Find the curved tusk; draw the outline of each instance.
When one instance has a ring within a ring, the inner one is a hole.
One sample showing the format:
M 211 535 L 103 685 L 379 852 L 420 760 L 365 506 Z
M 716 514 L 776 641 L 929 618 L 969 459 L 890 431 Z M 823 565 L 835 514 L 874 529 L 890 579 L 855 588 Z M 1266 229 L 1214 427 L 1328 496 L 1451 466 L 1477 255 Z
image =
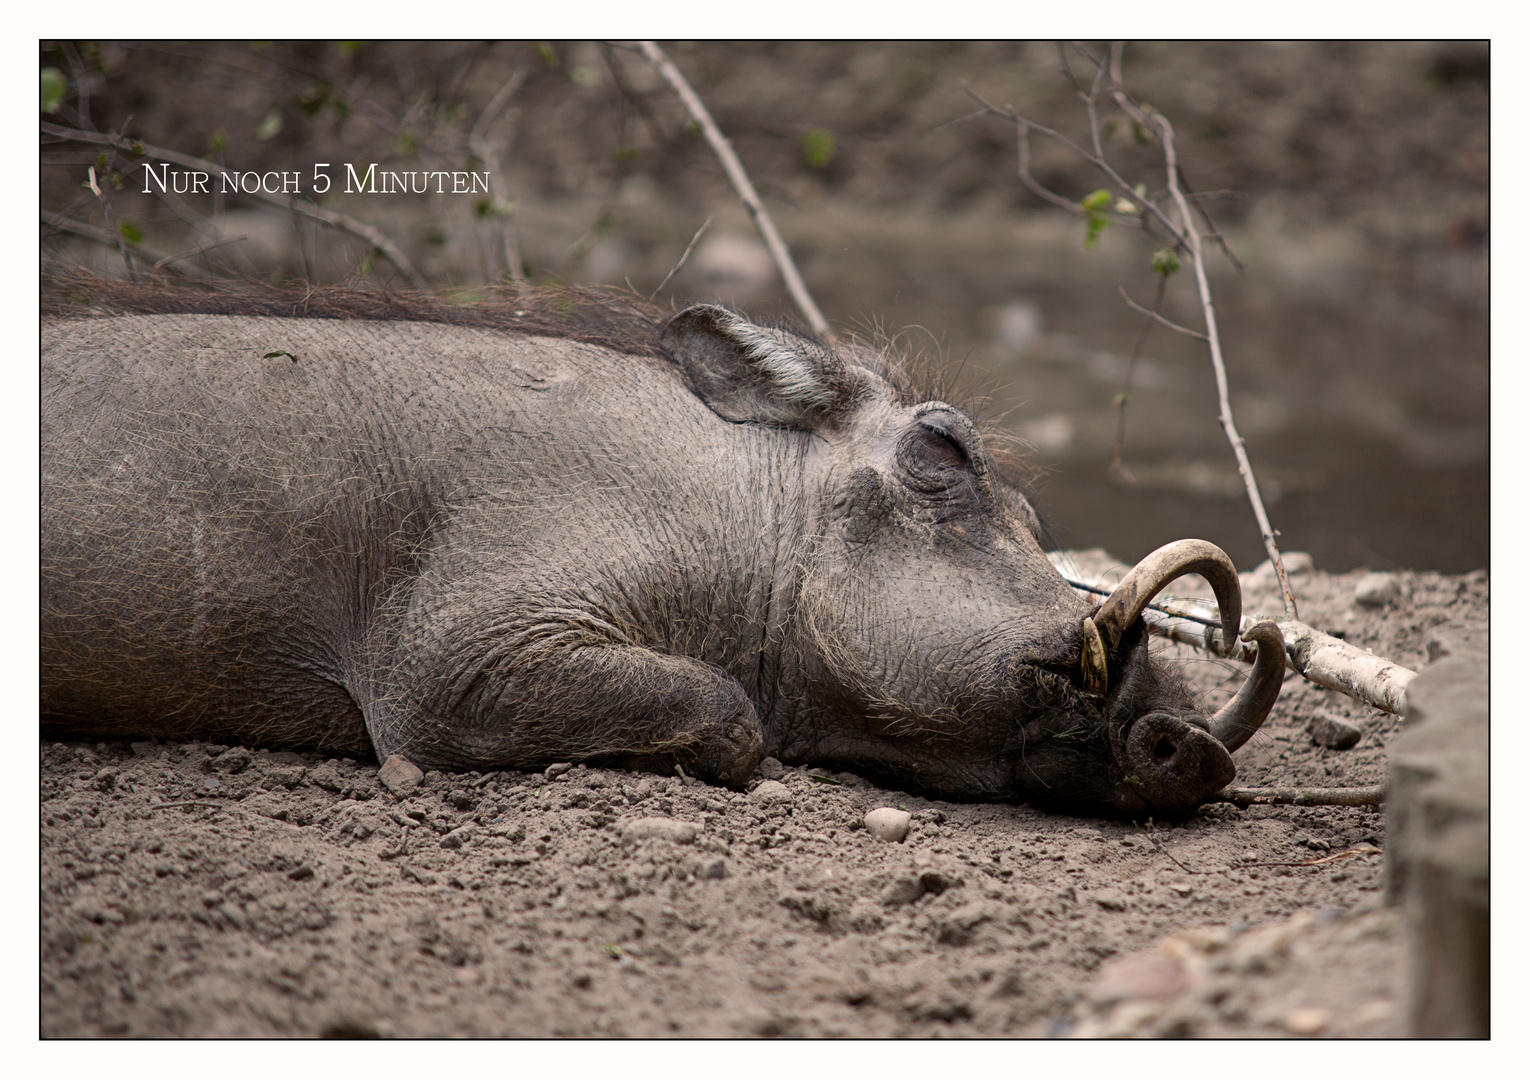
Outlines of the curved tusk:
M 1080 664 L 1084 689 L 1087 693 L 1104 696 L 1108 688 L 1107 650 L 1092 618 L 1086 616 L 1083 622 L 1083 638 Z
M 1257 643 L 1257 654 L 1252 671 L 1235 697 L 1210 719 L 1210 733 L 1230 752 L 1237 750 L 1258 730 L 1270 712 L 1280 692 L 1286 669 L 1286 658 L 1284 638 L 1278 626 L 1272 621 L 1266 620 L 1252 625 L 1242 636 L 1243 640 Z
M 1167 544 L 1151 553 L 1132 568 L 1093 615 L 1093 622 L 1108 650 L 1114 649 L 1127 629 L 1140 615 L 1145 606 L 1172 580 L 1187 573 L 1198 573 L 1211 585 L 1218 605 L 1222 623 L 1222 640 L 1229 649 L 1236 638 L 1241 618 L 1241 592 L 1235 566 L 1220 548 L 1206 541 L 1186 539 Z

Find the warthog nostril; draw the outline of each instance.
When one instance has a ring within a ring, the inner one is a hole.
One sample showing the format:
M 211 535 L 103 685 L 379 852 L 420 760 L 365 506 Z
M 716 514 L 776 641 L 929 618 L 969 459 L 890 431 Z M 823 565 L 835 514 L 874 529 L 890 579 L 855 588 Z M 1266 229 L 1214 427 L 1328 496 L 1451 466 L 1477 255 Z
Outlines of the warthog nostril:
M 1155 744 L 1152 751 L 1155 763 L 1161 765 L 1167 764 L 1174 756 L 1178 749 L 1177 744 L 1165 735 L 1159 738 Z

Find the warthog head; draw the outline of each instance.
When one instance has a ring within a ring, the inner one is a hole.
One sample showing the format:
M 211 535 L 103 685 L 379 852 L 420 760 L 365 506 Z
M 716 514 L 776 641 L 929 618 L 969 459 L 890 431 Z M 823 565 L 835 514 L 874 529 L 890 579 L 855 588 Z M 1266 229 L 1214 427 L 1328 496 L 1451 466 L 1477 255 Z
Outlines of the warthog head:
M 1240 625 L 1240 593 L 1235 569 L 1223 551 L 1204 541 L 1184 540 L 1157 551 L 1132 570 L 1100 608 L 1090 607 L 1057 573 L 1038 544 L 1036 515 L 1017 489 L 1002 479 L 977 423 L 962 408 L 922 395 L 899 368 L 868 347 L 823 346 L 792 332 L 753 324 L 723 308 L 698 305 L 675 316 L 662 333 L 666 349 L 684 368 L 692 388 L 723 418 L 801 432 L 790 610 L 778 637 L 786 659 L 766 724 L 766 746 L 787 761 L 834 762 L 945 795 L 1086 806 L 1129 815 L 1182 816 L 1230 781 L 1236 772 L 1230 755 L 1261 724 L 1279 692 L 1284 662 L 1278 638 L 1259 637 L 1261 662 L 1233 703 L 1208 718 L 1179 674 L 1150 655 L 1141 610 L 1170 580 L 1187 572 L 1205 576 L 1215 591 L 1228 641 Z

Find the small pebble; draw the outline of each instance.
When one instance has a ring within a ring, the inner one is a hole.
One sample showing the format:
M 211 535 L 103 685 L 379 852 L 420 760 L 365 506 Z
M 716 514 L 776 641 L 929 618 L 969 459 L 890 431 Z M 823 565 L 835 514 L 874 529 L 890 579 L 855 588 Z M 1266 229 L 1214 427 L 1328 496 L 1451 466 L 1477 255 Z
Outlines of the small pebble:
M 244 747 L 232 747 L 218 755 L 211 763 L 213 768 L 232 774 L 241 772 L 251 764 L 253 757 L 251 751 Z
M 417 788 L 423 779 L 424 774 L 420 769 L 402 757 L 396 754 L 390 756 L 379 770 L 377 780 L 396 796 L 403 797 Z
M 1314 1007 L 1303 1007 L 1292 1010 L 1285 1018 L 1284 1025 L 1290 1033 L 1301 1036 L 1310 1036 L 1317 1035 L 1328 1027 L 1332 1018 L 1331 1013 L 1327 1010 Z
M 1386 573 L 1371 573 L 1362 577 L 1356 584 L 1354 595 L 1355 603 L 1361 607 L 1374 609 L 1383 607 L 1398 600 L 1400 596 L 1400 589 L 1394 576 Z
M 1094 984 L 1088 992 L 1089 999 L 1100 1004 L 1110 1004 L 1118 1001 L 1163 999 L 1173 997 L 1189 986 L 1190 980 L 1186 970 L 1176 958 L 1159 952 L 1133 954 L 1113 960 L 1102 967 Z
M 749 795 L 750 801 L 760 805 L 789 804 L 794 800 L 789 788 L 784 784 L 775 780 L 765 780 L 752 790 Z
M 1090 894 L 1096 903 L 1103 909 L 1107 911 L 1124 911 L 1128 905 L 1125 895 L 1118 890 L 1107 888 L 1094 891 Z
M 900 842 L 907 836 L 910 826 L 911 816 L 908 812 L 890 807 L 880 807 L 865 814 L 864 823 L 866 828 L 875 838 L 888 842 Z
M 625 823 L 620 831 L 624 842 L 636 842 L 644 839 L 655 838 L 665 839 L 675 843 L 686 844 L 694 842 L 699 832 L 698 826 L 692 823 L 658 817 L 651 817 L 638 819 Z
M 565 762 L 549 765 L 544 771 L 544 776 L 550 780 L 570 771 L 573 767 L 573 763 Z
M 765 757 L 760 762 L 757 768 L 758 774 L 768 780 L 779 781 L 785 774 L 785 768 L 781 762 L 773 757 Z
M 1316 745 L 1342 750 L 1354 747 L 1360 740 L 1362 733 L 1359 728 L 1345 720 L 1332 716 L 1320 714 L 1308 721 L 1307 731 Z

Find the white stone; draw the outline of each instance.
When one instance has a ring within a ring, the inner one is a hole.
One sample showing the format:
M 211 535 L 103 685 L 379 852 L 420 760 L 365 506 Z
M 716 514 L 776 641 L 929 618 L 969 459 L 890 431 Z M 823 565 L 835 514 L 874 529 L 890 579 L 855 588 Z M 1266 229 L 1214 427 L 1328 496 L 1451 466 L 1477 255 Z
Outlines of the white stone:
M 908 812 L 891 807 L 880 807 L 870 811 L 865 815 L 864 824 L 868 831 L 878 839 L 889 842 L 900 842 L 907 836 L 910 826 L 911 816 Z
M 1354 599 L 1359 606 L 1367 608 L 1380 608 L 1399 599 L 1400 589 L 1396 580 L 1392 575 L 1383 573 L 1371 573 L 1362 577 L 1355 586 Z

